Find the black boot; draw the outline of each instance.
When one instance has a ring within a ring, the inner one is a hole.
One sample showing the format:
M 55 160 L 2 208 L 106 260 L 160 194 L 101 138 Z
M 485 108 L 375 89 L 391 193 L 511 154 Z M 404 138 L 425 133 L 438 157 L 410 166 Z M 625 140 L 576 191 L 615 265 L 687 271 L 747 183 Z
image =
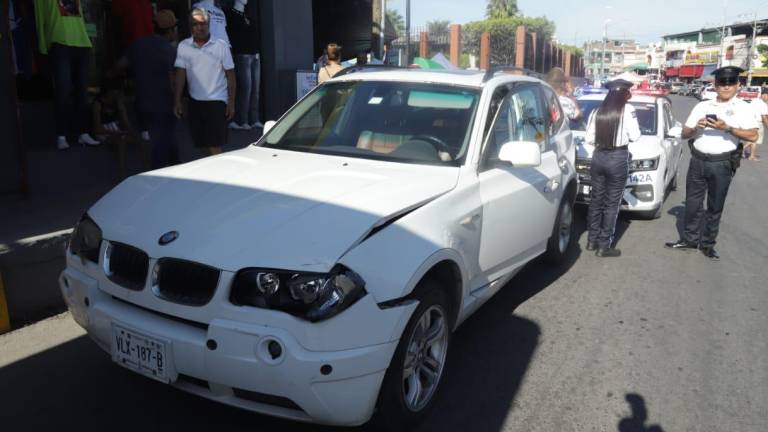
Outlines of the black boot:
M 719 261 L 720 257 L 718 253 L 714 250 L 714 247 L 702 247 L 701 250 L 702 254 L 708 258 L 713 261 Z
M 596 251 L 595 255 L 599 257 L 617 257 L 621 256 L 621 252 L 619 249 L 613 248 L 600 248 Z

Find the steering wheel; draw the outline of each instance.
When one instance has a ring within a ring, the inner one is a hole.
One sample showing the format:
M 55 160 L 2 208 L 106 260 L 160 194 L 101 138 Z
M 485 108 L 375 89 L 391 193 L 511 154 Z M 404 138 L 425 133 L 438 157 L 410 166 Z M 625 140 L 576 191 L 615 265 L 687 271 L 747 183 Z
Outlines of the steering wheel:
M 421 135 L 416 135 L 410 138 L 410 140 L 419 140 L 424 141 L 432 145 L 439 152 L 444 152 L 451 156 L 451 152 L 449 147 L 444 141 L 439 138 L 432 135 L 424 134 L 419 134 Z

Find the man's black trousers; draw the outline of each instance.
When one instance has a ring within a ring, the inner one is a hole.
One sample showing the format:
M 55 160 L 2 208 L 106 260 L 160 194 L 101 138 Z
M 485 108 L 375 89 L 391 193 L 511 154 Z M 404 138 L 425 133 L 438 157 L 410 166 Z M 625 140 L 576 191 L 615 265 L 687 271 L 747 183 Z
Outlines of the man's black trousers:
M 588 214 L 588 240 L 599 248 L 608 248 L 612 246 L 617 216 L 628 176 L 629 153 L 627 147 L 608 151 L 602 150 L 596 150 L 593 155 L 590 172 L 592 182 L 591 197 Z
M 733 174 L 730 160 L 714 161 L 705 161 L 692 156 L 690 162 L 686 181 L 685 222 L 683 240 L 693 243 L 699 243 L 700 247 L 714 247 L 718 235 L 721 216 L 724 208 L 726 198 Z M 705 194 L 707 199 L 706 211 L 704 207 L 704 202 Z

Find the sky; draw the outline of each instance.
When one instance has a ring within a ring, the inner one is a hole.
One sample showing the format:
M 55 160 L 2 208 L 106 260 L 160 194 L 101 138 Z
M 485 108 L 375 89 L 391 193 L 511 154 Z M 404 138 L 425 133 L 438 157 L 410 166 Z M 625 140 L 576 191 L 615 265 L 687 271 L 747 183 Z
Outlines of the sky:
M 618 39 L 634 39 L 643 44 L 661 41 L 661 36 L 695 30 L 705 27 L 717 27 L 723 24 L 724 18 L 730 23 L 740 21 L 751 21 L 754 13 L 759 10 L 758 19 L 768 18 L 768 0 L 578 0 L 574 1 L 538 0 L 518 0 L 518 7 L 526 16 L 545 16 L 556 24 L 556 35 L 561 43 L 581 46 L 585 41 L 601 40 L 607 19 L 607 37 Z M 459 24 L 484 19 L 486 0 L 411 0 L 411 25 L 423 25 L 430 20 L 448 20 Z M 405 17 L 406 0 L 386 0 L 388 8 L 397 10 Z

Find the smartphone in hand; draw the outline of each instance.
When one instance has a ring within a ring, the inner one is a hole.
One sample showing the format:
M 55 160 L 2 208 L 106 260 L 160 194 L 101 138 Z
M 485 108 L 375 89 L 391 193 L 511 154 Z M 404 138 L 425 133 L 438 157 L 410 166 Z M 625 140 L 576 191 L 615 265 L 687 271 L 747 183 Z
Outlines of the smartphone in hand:
M 716 114 L 706 114 L 706 119 L 715 122 L 718 120 Z

